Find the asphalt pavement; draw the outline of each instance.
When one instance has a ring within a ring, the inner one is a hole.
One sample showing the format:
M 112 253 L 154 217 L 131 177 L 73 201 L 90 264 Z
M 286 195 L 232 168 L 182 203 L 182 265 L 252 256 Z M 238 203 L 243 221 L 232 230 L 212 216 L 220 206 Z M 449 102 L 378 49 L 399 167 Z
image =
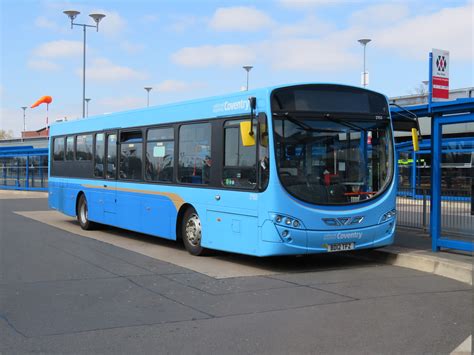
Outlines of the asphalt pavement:
M 473 286 L 450 279 L 414 270 L 367 261 L 339 254 L 259 259 L 222 253 L 201 260 L 214 268 L 227 267 L 230 261 L 237 269 L 243 266 L 272 271 L 251 276 L 215 278 L 211 273 L 197 272 L 179 258 L 166 261 L 166 255 L 182 251 L 182 247 L 173 243 L 120 230 L 109 231 L 113 238 L 131 238 L 163 250 L 159 259 L 81 235 L 79 226 L 66 230 L 14 213 L 20 211 L 47 211 L 47 200 L 40 199 L 0 199 L 0 353 L 199 353 L 330 353 L 450 353 L 472 333 Z M 99 233 L 110 233 L 107 228 Z

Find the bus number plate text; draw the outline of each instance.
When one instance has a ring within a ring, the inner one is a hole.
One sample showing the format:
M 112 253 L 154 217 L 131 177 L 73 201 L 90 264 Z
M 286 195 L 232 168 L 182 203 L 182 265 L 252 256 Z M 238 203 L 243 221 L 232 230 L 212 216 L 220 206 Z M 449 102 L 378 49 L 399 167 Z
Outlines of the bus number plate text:
M 343 243 L 331 244 L 327 245 L 327 251 L 330 252 L 344 251 L 351 250 L 355 249 L 355 243 L 353 242 L 349 243 Z

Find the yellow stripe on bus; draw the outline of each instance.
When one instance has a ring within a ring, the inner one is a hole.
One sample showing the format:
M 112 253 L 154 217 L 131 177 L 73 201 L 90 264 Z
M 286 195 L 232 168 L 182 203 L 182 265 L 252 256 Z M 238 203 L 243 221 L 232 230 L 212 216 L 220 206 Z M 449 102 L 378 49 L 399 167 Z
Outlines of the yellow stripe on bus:
M 155 195 L 164 196 L 170 199 L 175 206 L 175 207 L 178 212 L 180 208 L 185 202 L 178 194 L 167 192 L 162 192 L 147 190 L 134 189 L 126 188 L 122 188 L 116 187 L 115 191 L 129 192 L 145 194 L 150 195 Z M 112 191 L 106 187 L 95 185 L 82 185 L 83 187 L 88 188 L 100 189 Z

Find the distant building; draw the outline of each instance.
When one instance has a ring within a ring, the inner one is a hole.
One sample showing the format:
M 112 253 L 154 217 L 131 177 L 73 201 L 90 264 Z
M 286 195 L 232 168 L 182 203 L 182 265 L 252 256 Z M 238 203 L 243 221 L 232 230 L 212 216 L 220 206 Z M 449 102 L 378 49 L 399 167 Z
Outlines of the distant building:
M 49 128 L 45 127 L 35 131 L 22 131 L 21 133 L 21 137 L 24 138 L 43 137 L 48 137 L 49 135 Z

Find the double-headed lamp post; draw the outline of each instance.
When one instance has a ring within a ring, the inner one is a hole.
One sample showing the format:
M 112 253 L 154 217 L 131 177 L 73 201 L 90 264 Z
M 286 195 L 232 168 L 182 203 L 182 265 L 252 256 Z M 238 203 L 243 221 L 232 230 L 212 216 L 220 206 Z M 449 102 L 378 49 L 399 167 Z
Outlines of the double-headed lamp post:
M 358 41 L 363 47 L 363 67 L 362 84 L 365 88 L 368 84 L 368 74 L 366 70 L 366 47 L 369 42 L 371 42 L 371 39 L 365 38 L 361 39 L 358 40 Z
M 144 87 L 144 88 L 147 92 L 147 107 L 149 107 L 149 100 L 150 92 L 152 89 L 152 87 Z
M 246 80 L 246 89 L 248 92 L 249 86 L 249 74 L 250 70 L 254 67 L 250 65 L 246 65 L 242 67 L 246 72 L 247 73 Z
M 89 27 L 96 28 L 97 32 L 99 28 L 99 22 L 107 15 L 96 13 L 88 15 L 95 21 L 95 25 L 82 24 L 74 23 L 74 19 L 81 13 L 79 11 L 71 10 L 63 11 L 63 13 L 67 15 L 70 19 L 71 23 L 71 30 L 75 26 L 83 27 L 83 96 L 82 101 L 83 113 L 82 117 L 85 118 L 85 108 L 86 100 L 85 95 L 86 61 L 86 28 Z

